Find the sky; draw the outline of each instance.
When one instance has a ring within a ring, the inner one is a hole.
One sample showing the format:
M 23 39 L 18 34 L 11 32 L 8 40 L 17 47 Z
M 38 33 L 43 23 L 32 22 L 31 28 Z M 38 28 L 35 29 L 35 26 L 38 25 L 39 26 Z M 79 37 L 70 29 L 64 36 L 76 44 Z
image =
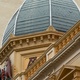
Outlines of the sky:
M 1 46 L 2 41 L 1 43 L 2 39 L 2 37 L 7 25 L 8 24 L 10 20 L 13 15 L 23 2 L 25 0 L 0 0 L 0 48 Z
M 20 6 L 24 1 L 25 0 L 0 0 L 0 48 L 1 46 L 2 41 L 1 43 L 2 40 L 3 34 L 6 28 L 6 27 L 10 20 L 13 15 Z M 80 6 L 80 0 L 75 0 L 77 3 L 79 9 Z

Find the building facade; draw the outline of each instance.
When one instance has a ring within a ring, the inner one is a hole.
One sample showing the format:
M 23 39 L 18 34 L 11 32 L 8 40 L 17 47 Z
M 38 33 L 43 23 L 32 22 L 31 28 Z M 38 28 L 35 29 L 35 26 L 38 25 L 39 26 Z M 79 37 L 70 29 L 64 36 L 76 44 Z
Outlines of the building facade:
M 71 0 L 29 0 L 25 0 L 21 7 L 19 8 L 10 21 L 6 29 L 4 34 L 2 43 L 2 47 L 0 50 L 1 76 L 2 79 L 5 80 L 69 80 L 79 80 L 80 78 L 80 63 L 79 65 L 80 57 L 80 51 L 79 47 L 80 41 L 80 13 L 74 2 Z

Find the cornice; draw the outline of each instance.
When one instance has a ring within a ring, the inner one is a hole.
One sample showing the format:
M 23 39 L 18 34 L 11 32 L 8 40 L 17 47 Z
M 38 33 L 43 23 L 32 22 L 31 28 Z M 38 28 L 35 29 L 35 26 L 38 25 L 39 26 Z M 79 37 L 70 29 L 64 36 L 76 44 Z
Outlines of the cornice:
M 74 26 L 63 35 L 63 37 L 62 37 L 54 44 L 56 53 L 66 46 L 80 31 L 80 21 L 78 21 Z
M 11 52 L 15 51 L 22 50 L 26 49 L 27 46 L 27 49 L 34 48 L 34 46 L 39 46 L 41 43 L 41 46 L 45 46 L 50 44 L 52 42 L 57 39 L 59 39 L 59 37 L 60 37 L 64 34 L 62 32 L 54 31 L 42 31 L 44 32 L 40 32 L 32 34 L 25 35 L 19 36 L 15 36 L 11 34 L 9 40 L 4 44 L 0 50 L 0 62 L 3 63 L 6 58 L 11 54 Z M 45 42 L 46 39 L 48 42 Z M 37 42 L 40 41 L 40 44 Z
M 64 37 L 62 37 L 54 44 L 57 45 L 64 39 L 72 32 L 78 27 L 80 28 L 80 19 L 75 25 L 66 32 L 63 36 Z

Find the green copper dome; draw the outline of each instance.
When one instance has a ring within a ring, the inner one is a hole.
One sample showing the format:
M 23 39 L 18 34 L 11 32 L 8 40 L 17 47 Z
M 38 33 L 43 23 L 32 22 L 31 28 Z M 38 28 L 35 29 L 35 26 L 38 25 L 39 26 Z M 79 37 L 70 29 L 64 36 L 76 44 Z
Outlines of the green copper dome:
M 16 36 L 27 34 L 29 34 L 42 31 L 46 30 L 50 25 L 53 25 L 56 30 L 60 31 L 65 32 L 73 26 L 76 22 L 80 20 L 80 13 L 78 9 L 72 0 L 27 0 L 23 3 L 22 8 L 21 6 L 12 18 L 8 25 L 6 29 L 3 37 L 3 41 L 2 44 L 6 43 L 6 42 L 8 39 L 11 33 L 15 35 Z

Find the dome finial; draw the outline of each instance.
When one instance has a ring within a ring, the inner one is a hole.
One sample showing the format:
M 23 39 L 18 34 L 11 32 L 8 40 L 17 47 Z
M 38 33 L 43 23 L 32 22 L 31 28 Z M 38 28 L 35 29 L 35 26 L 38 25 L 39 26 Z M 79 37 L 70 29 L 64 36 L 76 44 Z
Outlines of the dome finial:
M 9 37 L 11 38 L 16 36 L 15 35 L 11 33 Z
M 53 26 L 49 26 L 46 30 L 47 31 L 56 31 L 56 30 Z

